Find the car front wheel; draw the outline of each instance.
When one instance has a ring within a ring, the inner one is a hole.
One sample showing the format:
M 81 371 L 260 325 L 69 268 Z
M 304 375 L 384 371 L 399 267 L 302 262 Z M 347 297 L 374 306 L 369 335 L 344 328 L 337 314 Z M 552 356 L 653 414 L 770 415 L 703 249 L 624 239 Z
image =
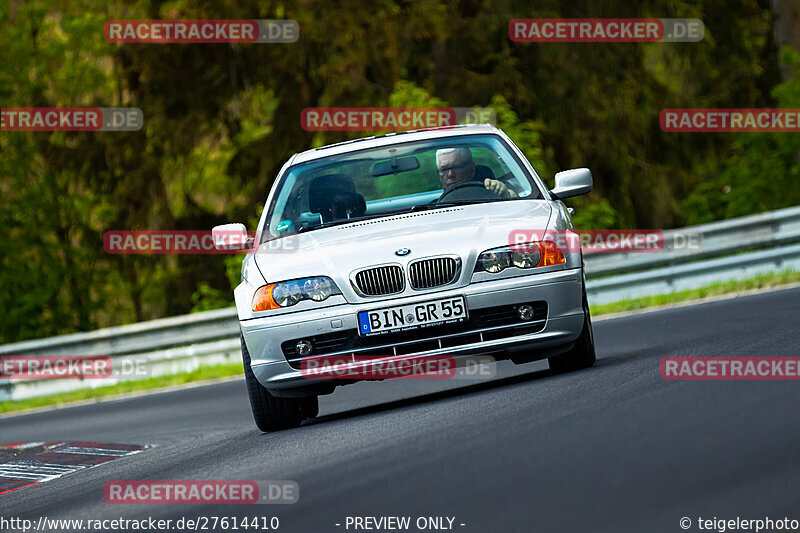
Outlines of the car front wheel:
M 563 373 L 588 368 L 594 365 L 596 358 L 594 340 L 590 314 L 586 292 L 584 283 L 582 298 L 582 305 L 584 312 L 584 324 L 580 335 L 573 348 L 566 352 L 554 357 L 548 359 L 550 370 L 555 373 Z
M 273 396 L 256 378 L 250 366 L 251 361 L 247 347 L 242 336 L 241 341 L 245 378 L 253 416 L 257 427 L 264 432 L 274 431 L 298 426 L 304 418 L 307 418 L 311 407 L 310 402 L 305 398 L 285 398 Z

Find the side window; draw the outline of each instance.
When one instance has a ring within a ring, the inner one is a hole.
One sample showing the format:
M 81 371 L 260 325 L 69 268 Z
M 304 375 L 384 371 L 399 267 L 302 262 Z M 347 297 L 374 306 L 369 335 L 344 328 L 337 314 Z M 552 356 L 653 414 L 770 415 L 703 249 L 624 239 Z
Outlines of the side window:
M 274 202 L 277 207 L 268 223 L 268 233 L 272 236 L 277 236 L 281 233 L 275 228 L 286 218 L 293 219 L 303 210 L 298 205 L 297 199 L 299 195 L 298 192 L 301 188 L 302 182 L 298 182 L 296 175 L 292 173 L 288 176 L 284 185 L 281 189 L 278 197 Z

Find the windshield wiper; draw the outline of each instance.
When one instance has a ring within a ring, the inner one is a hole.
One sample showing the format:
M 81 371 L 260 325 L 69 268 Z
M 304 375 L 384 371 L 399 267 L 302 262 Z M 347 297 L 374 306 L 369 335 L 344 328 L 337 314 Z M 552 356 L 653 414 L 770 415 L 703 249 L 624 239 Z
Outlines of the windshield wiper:
M 394 215 L 399 213 L 389 213 L 374 215 L 369 215 L 354 217 L 347 219 L 340 219 L 323 223 L 323 224 L 303 226 L 298 229 L 297 233 L 337 226 L 354 222 L 385 217 Z
M 505 200 L 499 198 L 497 199 L 469 200 L 438 202 L 434 202 L 426 204 L 419 204 L 412 207 L 411 212 L 420 211 L 464 205 L 472 205 L 476 204 L 496 202 Z

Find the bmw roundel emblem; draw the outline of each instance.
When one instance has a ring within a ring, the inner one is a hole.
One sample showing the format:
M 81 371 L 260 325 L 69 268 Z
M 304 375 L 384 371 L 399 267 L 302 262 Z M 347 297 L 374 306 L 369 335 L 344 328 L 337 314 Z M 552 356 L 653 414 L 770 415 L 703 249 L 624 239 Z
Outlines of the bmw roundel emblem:
M 411 250 L 407 248 L 402 248 L 396 251 L 395 250 L 395 255 L 400 256 L 405 256 L 409 254 L 410 254 Z

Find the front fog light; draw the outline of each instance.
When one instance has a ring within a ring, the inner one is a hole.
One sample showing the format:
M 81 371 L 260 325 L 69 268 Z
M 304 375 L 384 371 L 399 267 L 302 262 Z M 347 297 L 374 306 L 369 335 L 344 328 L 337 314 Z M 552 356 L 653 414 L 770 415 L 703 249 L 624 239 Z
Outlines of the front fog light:
M 298 354 L 302 356 L 306 356 L 310 354 L 313 350 L 313 345 L 310 340 L 302 339 L 296 342 L 295 348 Z
M 517 310 L 517 314 L 521 320 L 526 321 L 533 319 L 534 315 L 534 310 L 532 306 L 528 305 L 520 305 Z

